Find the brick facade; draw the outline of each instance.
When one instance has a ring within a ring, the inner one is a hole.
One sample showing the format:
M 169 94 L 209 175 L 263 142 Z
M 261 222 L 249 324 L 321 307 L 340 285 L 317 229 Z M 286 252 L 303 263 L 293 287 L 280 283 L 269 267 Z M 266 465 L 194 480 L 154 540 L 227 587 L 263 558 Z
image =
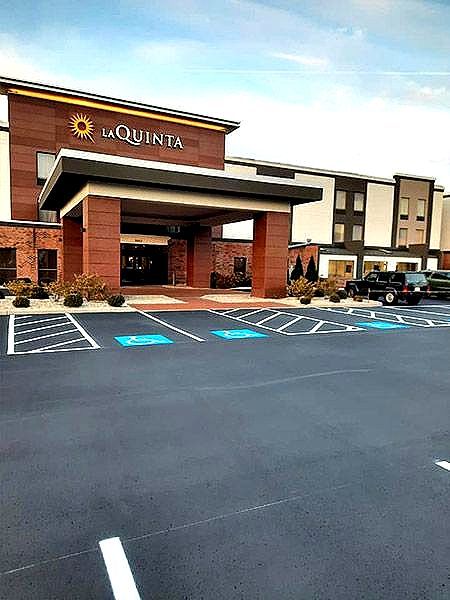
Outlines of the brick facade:
M 253 262 L 252 295 L 259 297 L 284 297 L 286 293 L 288 246 L 290 223 L 290 217 L 289 213 L 273 212 L 266 212 L 255 216 L 254 223 Z
M 302 246 L 290 248 L 288 252 L 289 260 L 289 267 L 294 267 L 298 256 L 300 256 L 302 261 L 303 271 L 305 274 L 311 256 L 313 256 L 315 263 L 317 269 L 318 269 L 319 251 L 319 246 L 315 245 L 310 245 L 306 246 Z
M 173 239 L 169 241 L 169 262 L 168 267 L 169 279 L 169 283 L 173 283 L 173 274 L 175 274 L 175 284 L 186 284 L 187 278 L 187 241 L 182 239 Z
M 38 278 L 38 250 L 57 250 L 57 261 L 58 277 L 61 273 L 62 263 L 62 233 L 60 227 L 46 227 L 23 225 L 6 225 L 0 223 L 0 248 L 16 248 L 16 263 L 17 277 L 29 277 L 32 281 L 36 282 Z
M 216 240 L 213 243 L 213 248 L 212 271 L 225 275 L 232 275 L 234 272 L 234 257 L 244 257 L 247 259 L 246 272 L 251 275 L 252 271 L 252 257 L 253 253 L 251 241 L 247 242 L 235 242 Z

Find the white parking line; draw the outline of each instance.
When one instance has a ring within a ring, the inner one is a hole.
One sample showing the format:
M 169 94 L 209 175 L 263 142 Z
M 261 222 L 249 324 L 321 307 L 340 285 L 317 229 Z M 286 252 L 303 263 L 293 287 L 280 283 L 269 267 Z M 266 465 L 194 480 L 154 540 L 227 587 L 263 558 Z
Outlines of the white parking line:
M 28 339 L 23 340 L 15 341 L 15 346 L 22 344 L 33 342 L 38 340 L 68 334 L 66 333 L 71 333 L 78 330 L 76 328 L 72 328 L 63 331 L 50 334 L 43 335 Z
M 440 467 L 448 471 L 450 471 L 450 462 L 438 460 L 439 461 L 435 461 L 435 464 Z
M 399 309 L 406 314 L 412 312 L 416 312 L 420 314 L 428 314 L 437 315 L 445 317 L 450 317 L 450 312 L 446 313 L 433 311 L 428 310 L 428 306 L 427 308 L 422 308 L 416 307 L 418 308 L 408 307 L 401 307 L 397 306 L 395 307 L 383 307 L 387 310 L 391 310 L 394 308 L 395 310 L 399 310 Z
M 205 342 L 206 340 L 189 332 L 176 327 L 171 324 L 145 312 L 138 309 L 134 309 L 139 313 L 145 317 L 154 321 L 164 326 L 169 329 L 195 340 L 199 342 Z
M 51 321 L 62 320 L 66 318 L 64 315 L 62 316 L 49 318 L 36 320 L 34 321 L 30 321 L 18 323 L 16 323 L 16 328 L 19 327 L 27 326 L 39 323 L 47 322 Z
M 44 330 L 57 327 L 61 327 L 65 325 L 64 321 L 56 324 L 43 326 L 44 327 L 39 327 L 31 329 L 27 329 L 18 331 L 16 330 L 16 336 L 38 331 Z M 17 329 L 17 325 L 16 328 Z
M 80 332 L 85 339 L 90 343 L 93 349 L 98 349 L 101 347 L 74 318 L 70 313 L 66 313 L 66 315 L 65 315 L 74 325 Z
M 99 544 L 111 584 L 115 600 L 140 600 L 140 596 L 137 589 L 126 555 L 119 537 L 115 537 L 100 541 Z
M 292 336 L 316 334 L 337 333 L 353 331 L 364 331 L 364 329 L 358 326 L 318 319 L 304 315 L 296 316 L 292 313 L 276 310 L 278 309 L 263 309 L 273 314 L 257 322 L 250 321 L 230 313 L 231 311 L 222 312 L 218 310 L 208 309 L 208 312 L 240 322 L 274 332 L 286 336 Z M 312 327 L 306 331 L 288 332 L 286 330 L 289 326 L 298 321 L 309 322 L 313 323 Z M 290 317 L 291 320 L 277 328 L 268 326 L 263 323 L 281 315 Z M 319 329 L 324 325 L 340 326 L 339 328 L 324 330 Z M 233 312 L 237 310 L 243 309 L 233 309 Z
M 420 317 L 415 315 L 409 315 L 405 312 L 401 313 L 385 312 L 382 310 L 345 307 L 340 308 L 320 307 L 311 307 L 315 310 L 332 312 L 338 314 L 387 321 L 413 326 L 428 328 L 439 327 L 450 327 L 450 321 L 443 321 L 435 319 L 428 319 L 424 317 Z
M 8 355 L 13 354 L 14 354 L 14 335 L 15 319 L 15 315 L 10 315 L 8 325 L 8 336 L 7 353 Z

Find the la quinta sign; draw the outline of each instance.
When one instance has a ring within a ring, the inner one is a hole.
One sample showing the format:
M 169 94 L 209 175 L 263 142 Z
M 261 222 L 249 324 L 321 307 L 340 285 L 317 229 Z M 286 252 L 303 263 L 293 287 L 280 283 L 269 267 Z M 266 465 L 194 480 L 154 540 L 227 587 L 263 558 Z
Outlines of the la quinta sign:
M 184 145 L 181 137 L 175 134 L 132 128 L 123 123 L 119 123 L 112 127 L 105 127 L 101 128 L 100 133 L 101 138 L 109 140 L 119 141 L 132 146 L 141 146 L 145 145 L 158 146 L 170 149 L 179 150 L 183 150 Z M 93 121 L 88 115 L 82 114 L 77 114 L 70 117 L 69 126 L 72 134 L 80 140 L 95 143 L 94 135 L 95 127 Z

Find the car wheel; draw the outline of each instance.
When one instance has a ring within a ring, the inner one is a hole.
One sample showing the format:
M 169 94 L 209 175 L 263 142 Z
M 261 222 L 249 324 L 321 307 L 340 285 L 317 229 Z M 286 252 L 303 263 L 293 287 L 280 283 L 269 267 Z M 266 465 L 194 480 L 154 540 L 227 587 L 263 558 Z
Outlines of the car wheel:
M 391 306 L 396 305 L 398 302 L 398 298 L 396 293 L 392 291 L 389 291 L 385 293 L 384 300 L 384 304 Z

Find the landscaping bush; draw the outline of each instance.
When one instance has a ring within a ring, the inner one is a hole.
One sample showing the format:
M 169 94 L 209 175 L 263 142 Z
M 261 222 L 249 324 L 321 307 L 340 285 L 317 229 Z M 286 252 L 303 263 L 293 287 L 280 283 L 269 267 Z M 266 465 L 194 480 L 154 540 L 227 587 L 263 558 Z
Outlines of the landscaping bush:
M 28 308 L 30 305 L 30 301 L 28 297 L 24 296 L 18 295 L 13 301 L 12 303 L 14 307 L 19 308 Z
M 314 291 L 314 297 L 322 297 L 322 299 L 325 295 L 325 292 L 323 288 L 321 287 L 316 287 Z
M 311 256 L 308 263 L 307 268 L 305 275 L 305 278 L 309 281 L 315 283 L 318 279 L 318 274 L 314 258 L 315 257 Z
M 30 297 L 33 287 L 35 287 L 31 281 L 26 278 L 21 279 L 17 279 L 7 282 L 6 286 L 12 295 L 19 297 L 20 296 L 26 297 Z
M 47 287 L 48 293 L 53 296 L 55 300 L 60 300 L 58 299 L 63 298 L 72 291 L 73 282 L 70 282 L 59 280 L 50 283 Z
M 30 296 L 28 296 L 32 299 L 47 299 L 49 298 L 49 294 L 46 289 L 42 286 L 38 285 L 36 285 L 31 288 Z
M 83 298 L 81 294 L 78 292 L 72 292 L 67 294 L 64 298 L 64 305 L 68 307 L 78 307 L 82 306 L 83 302 Z
M 118 295 L 112 295 L 108 296 L 107 301 L 110 306 L 115 307 L 119 307 L 123 305 L 125 301 L 124 295 L 120 294 L 116 294 Z
M 357 302 L 361 302 L 363 301 L 363 297 L 359 295 L 355 295 L 353 298 L 354 301 Z
M 302 261 L 300 255 L 297 255 L 296 262 L 291 274 L 290 279 L 291 281 L 295 281 L 304 276 Z
M 311 303 L 311 297 L 309 296 L 302 296 L 300 299 L 300 303 L 306 305 Z
M 105 300 L 109 294 L 107 284 L 98 276 L 94 274 L 81 274 L 75 276 L 72 286 L 72 291 L 77 292 L 84 298 L 87 300 L 96 300 L 98 301 Z
M 305 278 L 301 277 L 295 281 L 291 282 L 287 289 L 287 295 L 295 297 L 300 298 L 304 296 L 313 296 L 314 285 Z
M 337 292 L 337 293 L 341 300 L 347 299 L 347 295 L 348 297 L 346 290 L 341 288 L 342 289 L 338 289 Z
M 334 293 L 330 295 L 329 300 L 331 302 L 335 303 L 339 303 L 341 299 L 339 295 L 340 294 Z
M 322 289 L 324 290 L 325 296 L 330 296 L 335 293 L 337 292 L 337 286 L 336 279 L 333 277 L 329 277 L 328 279 L 322 280 L 320 286 L 321 284 Z

